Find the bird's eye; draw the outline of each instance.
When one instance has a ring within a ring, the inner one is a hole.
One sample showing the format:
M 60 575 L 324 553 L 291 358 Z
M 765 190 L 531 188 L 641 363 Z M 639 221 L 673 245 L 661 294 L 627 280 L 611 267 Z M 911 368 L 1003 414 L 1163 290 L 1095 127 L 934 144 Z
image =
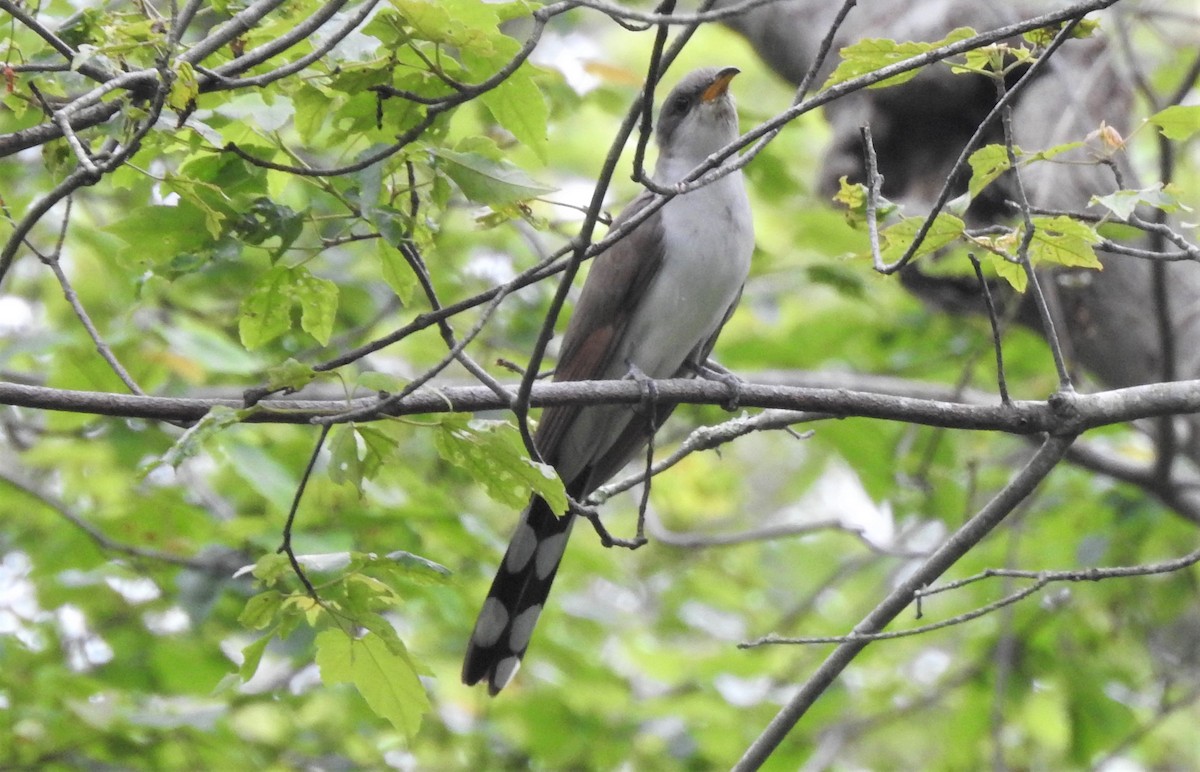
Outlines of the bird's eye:
M 670 109 L 673 113 L 682 115 L 688 112 L 692 104 L 692 99 L 690 96 L 681 94 L 676 96 L 671 102 Z

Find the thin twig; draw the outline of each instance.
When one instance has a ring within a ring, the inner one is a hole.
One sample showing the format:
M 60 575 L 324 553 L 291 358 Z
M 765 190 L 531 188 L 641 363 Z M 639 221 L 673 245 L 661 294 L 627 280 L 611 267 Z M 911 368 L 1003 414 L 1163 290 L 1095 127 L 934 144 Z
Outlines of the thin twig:
M 66 59 L 73 69 L 93 80 L 103 82 L 113 77 L 112 73 L 93 61 L 76 61 L 80 55 L 75 49 L 25 11 L 20 4 L 7 0 L 0 0 L 0 9 L 11 15 L 14 20 L 30 30 Z
M 661 65 L 661 58 L 670 26 L 665 22 L 658 25 L 655 41 L 652 47 L 642 99 L 642 111 L 633 163 L 633 182 L 642 183 L 650 178 L 644 169 L 645 154 L 653 132 L 653 111 L 655 90 L 660 80 L 665 73 Z M 677 0 L 662 0 L 656 10 L 659 15 L 669 16 L 673 13 Z
M 323 426 L 305 469 L 298 484 L 282 530 L 282 541 L 276 552 L 285 554 L 294 572 L 301 582 L 309 596 L 314 600 L 320 602 L 318 593 L 304 571 L 294 551 L 292 544 L 293 529 L 301 500 L 308 482 L 311 477 L 322 448 L 330 430 L 330 426 Z
M 1004 366 L 999 322 L 989 286 L 987 281 L 983 274 L 980 262 L 973 253 L 968 253 L 968 258 L 972 265 L 981 288 L 988 314 L 991 330 L 997 370 L 997 378 L 998 388 L 1002 404 L 1007 405 L 1011 402 L 1008 391 Z
M 1017 255 L 1028 280 L 1029 290 L 1039 314 L 1045 339 L 1050 349 L 1059 380 L 1059 391 L 1066 394 L 1073 393 L 1074 389 L 1067 368 L 1060 341 L 1048 303 L 1047 296 L 1043 290 L 1029 254 L 1029 249 L 1035 234 L 1035 228 L 1030 211 L 1030 204 L 1016 156 L 1011 104 L 1006 102 L 1001 112 L 1001 122 L 1004 134 L 1004 144 L 1024 227 L 1021 241 L 1018 247 Z M 1056 42 L 1067 39 L 1078 24 L 1078 18 L 1067 23 L 1055 38 Z M 1000 74 L 996 76 L 995 83 L 1000 102 L 1005 103 L 1006 89 L 1004 79 Z
M 883 178 L 878 171 L 877 157 L 869 124 L 859 127 L 864 151 L 864 164 L 866 168 L 866 189 L 865 214 L 868 231 L 868 239 L 875 270 L 881 273 L 888 273 L 890 269 L 884 263 L 881 252 L 877 211 Z
M 753 415 L 736 417 L 712 426 L 701 426 L 690 433 L 667 458 L 660 460 L 647 469 L 601 487 L 588 496 L 587 503 L 595 505 L 603 502 L 674 466 L 693 453 L 714 449 L 750 433 L 785 429 L 798 423 L 820 420 L 829 416 L 803 412 L 778 410 L 767 410 Z M 800 437 L 807 440 L 809 432 Z
M 132 393 L 138 395 L 146 395 L 132 376 L 116 357 L 94 324 L 62 268 L 60 259 L 62 246 L 70 219 L 72 200 L 69 196 L 66 201 L 62 224 L 57 245 L 52 253 L 41 257 L 42 262 L 53 272 L 66 300 L 91 339 L 97 351 L 113 371 Z
M 10 470 L 0 468 L 0 479 L 12 487 L 39 501 L 88 536 L 101 551 L 123 555 L 137 559 L 165 563 L 219 576 L 228 577 L 234 568 L 226 561 L 216 561 L 185 557 L 153 549 L 138 547 L 114 540 L 77 513 L 64 501 L 42 490 L 32 482 L 16 475 Z
M 239 88 L 258 88 L 298 72 L 322 58 L 360 26 L 380 0 L 367 0 L 346 22 L 323 40 L 321 44 L 308 53 L 292 62 L 260 75 L 237 78 L 225 76 L 225 72 L 234 70 L 233 66 L 236 60 L 211 70 L 196 69 L 201 70 L 203 76 L 200 80 L 201 88 L 209 84 L 208 78 L 213 80 L 210 90 L 215 91 Z M 289 36 L 294 36 L 294 30 L 289 33 Z

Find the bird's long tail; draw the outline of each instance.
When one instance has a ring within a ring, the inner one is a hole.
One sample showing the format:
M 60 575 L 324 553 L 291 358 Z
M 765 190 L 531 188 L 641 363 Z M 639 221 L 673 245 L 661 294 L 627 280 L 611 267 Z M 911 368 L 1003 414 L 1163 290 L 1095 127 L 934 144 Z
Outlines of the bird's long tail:
M 547 598 L 564 552 L 574 519 L 573 515 L 557 516 L 541 498 L 533 497 L 514 533 L 474 627 L 464 660 L 462 679 L 468 686 L 487 678 L 489 693 L 494 696 L 507 684 L 516 672 L 528 646 L 535 625 Z

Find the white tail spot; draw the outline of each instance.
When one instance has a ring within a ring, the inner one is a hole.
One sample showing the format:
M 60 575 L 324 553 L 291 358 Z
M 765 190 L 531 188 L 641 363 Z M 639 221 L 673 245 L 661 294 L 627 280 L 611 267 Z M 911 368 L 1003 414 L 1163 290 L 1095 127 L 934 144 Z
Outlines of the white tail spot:
M 509 639 L 509 647 L 512 652 L 519 654 L 527 648 L 534 628 L 542 609 L 542 604 L 537 604 L 526 609 L 514 617 Z
M 563 554 L 568 536 L 568 532 L 561 532 L 543 540 L 538 544 L 536 558 L 536 572 L 539 579 L 545 580 L 560 562 Z
M 473 644 L 483 647 L 489 647 L 495 643 L 507 625 L 509 617 L 509 613 L 500 601 L 492 597 L 487 597 L 476 623 L 472 638 Z
M 526 522 L 522 521 L 518 526 L 512 537 L 505 559 L 504 566 L 506 571 L 510 573 L 517 573 L 524 569 L 538 545 L 537 537 L 532 527 Z
M 510 656 L 500 661 L 495 668 L 490 683 L 493 690 L 498 691 L 506 686 L 519 669 L 521 662 L 517 656 Z

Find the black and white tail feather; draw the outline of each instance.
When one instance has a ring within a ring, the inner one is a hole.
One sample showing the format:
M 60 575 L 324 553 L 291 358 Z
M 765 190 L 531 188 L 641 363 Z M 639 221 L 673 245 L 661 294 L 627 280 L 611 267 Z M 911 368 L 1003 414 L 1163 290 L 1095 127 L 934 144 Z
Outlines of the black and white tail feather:
M 545 604 L 562 558 L 575 517 L 569 515 L 558 517 L 541 497 L 535 497 L 522 515 L 474 627 L 463 665 L 462 680 L 470 685 L 486 679 L 489 693 L 494 696 L 509 682 L 518 669 L 530 641 L 534 627 Z

